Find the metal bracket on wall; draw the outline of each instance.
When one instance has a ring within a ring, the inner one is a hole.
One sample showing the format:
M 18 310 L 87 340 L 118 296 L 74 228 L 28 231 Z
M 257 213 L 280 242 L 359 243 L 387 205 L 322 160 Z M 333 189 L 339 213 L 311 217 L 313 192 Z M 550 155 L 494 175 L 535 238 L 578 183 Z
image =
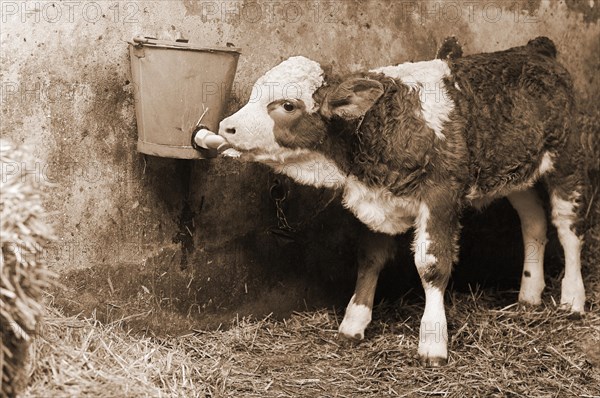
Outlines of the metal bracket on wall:
M 288 188 L 279 179 L 275 179 L 269 190 L 270 196 L 273 200 L 275 202 L 278 221 L 278 228 L 283 231 L 292 232 L 295 230 L 288 223 L 286 215 L 284 211 L 283 204 L 287 198 L 288 192 Z
M 137 45 L 132 47 L 132 53 L 135 57 L 139 58 L 143 58 L 145 57 L 145 53 L 144 48 L 142 45 Z
M 275 178 L 269 189 L 269 194 L 271 198 L 275 203 L 277 220 L 277 227 L 268 228 L 268 232 L 274 236 L 280 245 L 284 245 L 293 242 L 297 241 L 299 231 L 312 221 L 332 203 L 339 195 L 339 191 L 333 190 L 323 190 L 318 194 L 319 199 L 315 203 L 314 207 L 309 210 L 310 216 L 306 217 L 301 221 L 295 222 L 293 227 L 288 221 L 285 211 L 285 202 L 288 198 L 290 189 L 285 181 Z
M 274 237 L 279 246 L 283 246 L 296 241 L 296 230 L 289 225 L 284 209 L 284 203 L 287 198 L 289 189 L 286 184 L 277 179 L 275 179 L 269 189 L 269 194 L 271 198 L 275 203 L 277 220 L 277 227 L 268 228 L 268 233 Z

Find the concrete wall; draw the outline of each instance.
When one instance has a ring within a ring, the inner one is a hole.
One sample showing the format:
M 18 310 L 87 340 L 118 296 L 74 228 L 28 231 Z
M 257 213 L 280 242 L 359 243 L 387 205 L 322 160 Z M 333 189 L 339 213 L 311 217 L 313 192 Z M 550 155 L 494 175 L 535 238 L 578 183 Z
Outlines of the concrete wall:
M 233 112 L 249 98 L 251 85 L 264 71 L 291 55 L 303 54 L 343 72 L 433 57 L 443 37 L 457 35 L 467 54 L 521 45 L 537 35 L 547 35 L 557 43 L 562 63 L 572 72 L 582 108 L 592 108 L 600 99 L 600 34 L 598 1 L 498 0 L 452 1 L 260 1 L 125 1 L 1 1 L 0 62 L 2 136 L 31 146 L 41 161 L 35 173 L 56 183 L 46 202 L 60 241 L 47 250 L 47 260 L 67 288 L 56 293 L 56 300 L 74 311 L 96 309 L 106 317 L 137 314 L 131 321 L 165 331 L 176 331 L 194 325 L 224 322 L 235 312 L 261 314 L 344 302 L 353 286 L 353 249 L 360 226 L 335 202 L 322 212 L 330 193 L 297 186 L 257 165 L 226 160 L 184 161 L 143 156 L 137 153 L 133 93 L 126 42 L 138 34 L 168 38 L 184 37 L 195 43 L 212 46 L 231 43 L 243 49 L 229 112 Z M 487 217 L 488 229 L 499 230 L 510 248 L 502 258 L 487 253 L 486 263 L 519 263 L 521 252 L 515 218 L 505 230 L 506 218 Z M 289 191 L 285 207 L 290 222 L 300 230 L 290 238 L 271 233 L 279 221 L 268 191 L 277 178 Z M 484 254 L 473 239 L 466 238 L 465 249 L 479 261 Z M 483 220 L 470 218 L 472 236 L 482 237 L 476 226 Z M 403 263 L 410 262 L 406 242 L 402 242 Z M 397 289 L 396 274 L 382 283 Z M 495 207 L 512 217 L 506 203 Z

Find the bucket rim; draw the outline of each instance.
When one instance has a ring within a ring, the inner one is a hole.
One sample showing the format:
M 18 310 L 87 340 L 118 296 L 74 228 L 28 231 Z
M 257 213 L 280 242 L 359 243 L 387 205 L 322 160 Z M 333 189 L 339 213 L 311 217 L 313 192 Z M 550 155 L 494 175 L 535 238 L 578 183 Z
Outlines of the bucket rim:
M 225 52 L 241 54 L 241 48 L 233 47 L 221 47 L 201 46 L 193 44 L 194 43 L 163 40 L 159 40 L 151 37 L 136 36 L 128 43 L 133 46 L 145 46 L 148 48 L 161 48 L 183 50 L 214 52 Z

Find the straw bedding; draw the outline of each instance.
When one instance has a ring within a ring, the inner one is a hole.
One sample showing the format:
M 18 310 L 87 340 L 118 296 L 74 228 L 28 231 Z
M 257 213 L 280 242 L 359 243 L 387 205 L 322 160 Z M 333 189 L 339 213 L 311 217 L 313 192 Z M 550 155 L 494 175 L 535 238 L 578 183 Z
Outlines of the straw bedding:
M 413 298 L 392 305 L 384 303 L 374 309 L 375 318 L 364 341 L 354 347 L 336 340 L 336 332 L 342 313 L 331 310 L 296 313 L 283 322 L 269 318 L 236 320 L 223 331 L 191 331 L 188 335 L 163 339 L 135 335 L 122 329 L 121 321 L 103 325 L 92 317 L 65 317 L 52 308 L 40 337 L 34 344 L 32 383 L 24 396 L 32 397 L 312 397 L 600 397 L 600 309 L 597 301 L 582 320 L 570 320 L 568 315 L 555 309 L 552 298 L 548 306 L 536 309 L 521 308 L 513 304 L 501 306 L 514 300 L 515 292 L 474 291 L 471 295 L 452 292 L 449 296 L 450 360 L 448 366 L 437 369 L 423 369 L 415 356 L 422 302 Z M 552 297 L 559 297 L 558 280 L 552 288 Z

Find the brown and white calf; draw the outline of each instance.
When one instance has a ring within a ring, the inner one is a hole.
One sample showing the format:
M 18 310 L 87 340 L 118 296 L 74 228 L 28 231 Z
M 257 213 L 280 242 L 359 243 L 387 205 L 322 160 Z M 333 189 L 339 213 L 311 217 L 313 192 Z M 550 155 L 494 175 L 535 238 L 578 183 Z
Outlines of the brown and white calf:
M 457 259 L 461 212 L 467 206 L 480 207 L 497 198 L 506 196 L 519 215 L 527 255 L 522 276 L 519 301 L 539 305 L 544 286 L 543 257 L 546 240 L 546 219 L 542 204 L 532 187 L 537 180 L 543 180 L 549 191 L 552 209 L 551 216 L 565 253 L 565 270 L 560 304 L 577 313 L 584 312 L 585 293 L 580 270 L 581 231 L 580 176 L 574 116 L 573 88 L 569 74 L 557 61 L 555 45 L 542 36 L 524 46 L 498 52 L 388 66 L 340 78 L 326 77 L 319 63 L 303 57 L 290 58 L 269 71 L 256 82 L 251 102 L 221 122 L 219 133 L 248 159 L 268 164 L 277 172 L 287 174 L 299 183 L 343 190 L 343 204 L 374 233 L 365 238 L 360 252 L 357 285 L 339 329 L 342 336 L 361 340 L 370 321 L 378 273 L 394 253 L 393 236 L 414 228 L 414 258 L 424 289 L 426 302 L 421 324 L 418 352 L 424 365 L 437 366 L 447 361 L 447 330 L 444 303 L 444 292 L 454 263 Z

